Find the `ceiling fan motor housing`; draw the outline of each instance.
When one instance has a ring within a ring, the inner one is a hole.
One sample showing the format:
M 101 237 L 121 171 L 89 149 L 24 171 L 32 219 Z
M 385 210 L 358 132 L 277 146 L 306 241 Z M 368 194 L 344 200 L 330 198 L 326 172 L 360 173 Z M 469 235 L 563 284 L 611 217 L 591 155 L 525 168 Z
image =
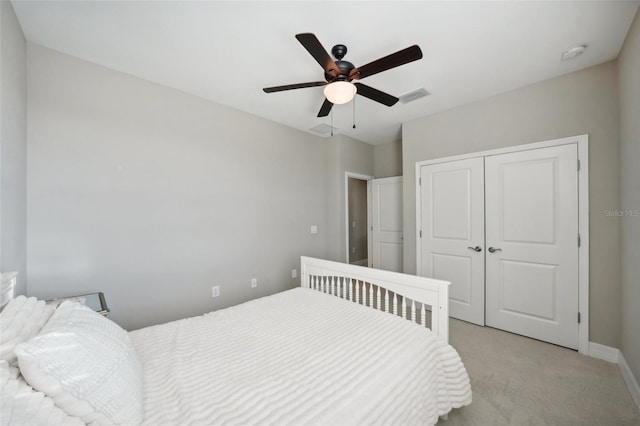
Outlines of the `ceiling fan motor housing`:
M 347 47 L 342 44 L 338 44 L 333 47 L 331 51 L 333 56 L 338 60 L 340 60 L 345 56 L 347 52 Z
M 337 44 L 331 49 L 332 55 L 338 60 L 334 63 L 339 67 L 337 75 L 329 70 L 325 74 L 325 78 L 328 82 L 339 81 L 350 81 L 353 80 L 349 78 L 350 73 L 356 67 L 348 61 L 343 61 L 342 58 L 346 55 L 347 51 L 347 47 L 342 44 Z
M 353 79 L 349 78 L 351 71 L 356 67 L 351 63 L 347 61 L 339 60 L 334 63 L 339 67 L 339 74 L 329 73 L 325 72 L 325 78 L 328 82 L 339 81 L 350 81 Z

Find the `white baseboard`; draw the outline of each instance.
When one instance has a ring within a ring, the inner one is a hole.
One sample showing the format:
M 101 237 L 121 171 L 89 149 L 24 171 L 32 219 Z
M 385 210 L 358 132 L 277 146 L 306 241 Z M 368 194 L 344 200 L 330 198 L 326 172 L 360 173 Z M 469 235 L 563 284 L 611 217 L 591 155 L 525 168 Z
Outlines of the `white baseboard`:
M 618 364 L 620 370 L 626 385 L 640 414 L 640 387 L 636 379 L 628 365 L 622 353 L 618 349 L 592 342 L 589 342 L 589 356 L 599 359 Z
M 636 379 L 628 365 L 622 353 L 620 353 L 619 358 L 618 365 L 628 389 L 634 401 L 639 412 L 640 412 L 640 387 Z
M 620 351 L 616 348 L 611 347 L 593 342 L 589 342 L 589 356 L 606 361 L 618 364 L 620 356 Z

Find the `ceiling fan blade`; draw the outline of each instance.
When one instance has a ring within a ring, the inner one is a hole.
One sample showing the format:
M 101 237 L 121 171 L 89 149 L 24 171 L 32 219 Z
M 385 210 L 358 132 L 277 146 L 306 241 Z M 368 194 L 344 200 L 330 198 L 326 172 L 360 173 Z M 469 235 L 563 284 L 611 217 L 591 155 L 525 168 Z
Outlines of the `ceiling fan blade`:
M 295 35 L 295 37 L 320 65 L 324 69 L 326 73 L 333 76 L 337 76 L 340 72 L 339 68 L 322 45 L 314 34 L 310 33 L 303 33 Z
M 357 94 L 361 95 L 374 101 L 378 102 L 387 106 L 392 106 L 400 100 L 398 98 L 374 88 L 368 86 L 361 83 L 353 83 L 357 88 Z
M 326 117 L 330 112 L 332 108 L 333 105 L 326 97 L 318 113 L 317 117 Z
M 283 91 L 295 89 L 305 88 L 312 87 L 323 86 L 328 83 L 324 81 L 319 81 L 317 82 L 313 82 L 293 84 L 288 85 L 278 86 L 263 88 L 263 91 L 266 93 L 278 92 Z
M 421 59 L 423 57 L 422 52 L 419 46 L 414 45 L 374 61 L 352 70 L 349 77 L 353 79 L 357 79 L 364 78 L 383 71 L 403 65 L 407 63 Z

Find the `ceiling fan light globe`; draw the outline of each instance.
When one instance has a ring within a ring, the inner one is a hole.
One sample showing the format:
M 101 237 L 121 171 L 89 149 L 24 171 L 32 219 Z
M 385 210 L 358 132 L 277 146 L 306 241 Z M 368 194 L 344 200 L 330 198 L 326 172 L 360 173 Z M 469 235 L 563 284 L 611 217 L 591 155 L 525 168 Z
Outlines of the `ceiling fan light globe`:
M 324 95 L 331 103 L 336 104 L 343 104 L 348 102 L 352 100 L 355 95 L 357 90 L 355 85 L 349 82 L 343 81 L 337 81 L 329 84 L 325 86 L 324 91 Z

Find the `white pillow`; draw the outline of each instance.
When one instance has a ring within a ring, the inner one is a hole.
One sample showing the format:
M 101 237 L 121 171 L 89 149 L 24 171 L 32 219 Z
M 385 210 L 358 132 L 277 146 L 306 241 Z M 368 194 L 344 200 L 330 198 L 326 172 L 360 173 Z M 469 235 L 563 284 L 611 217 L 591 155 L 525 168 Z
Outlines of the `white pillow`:
M 65 301 L 56 310 L 39 335 L 15 348 L 21 372 L 29 384 L 52 398 L 58 406 L 71 416 L 78 417 L 86 423 L 95 422 L 99 424 L 138 424 L 143 420 L 142 369 L 138 357 L 129 339 L 128 333 L 116 324 L 87 307 L 73 302 Z
M 28 340 L 40 332 L 44 325 L 50 318 L 55 310 L 54 306 L 48 305 L 44 301 L 31 297 L 27 298 L 21 294 L 7 304 L 0 314 L 0 359 L 6 361 L 10 364 L 14 364 L 17 360 L 14 350 L 15 346 Z

